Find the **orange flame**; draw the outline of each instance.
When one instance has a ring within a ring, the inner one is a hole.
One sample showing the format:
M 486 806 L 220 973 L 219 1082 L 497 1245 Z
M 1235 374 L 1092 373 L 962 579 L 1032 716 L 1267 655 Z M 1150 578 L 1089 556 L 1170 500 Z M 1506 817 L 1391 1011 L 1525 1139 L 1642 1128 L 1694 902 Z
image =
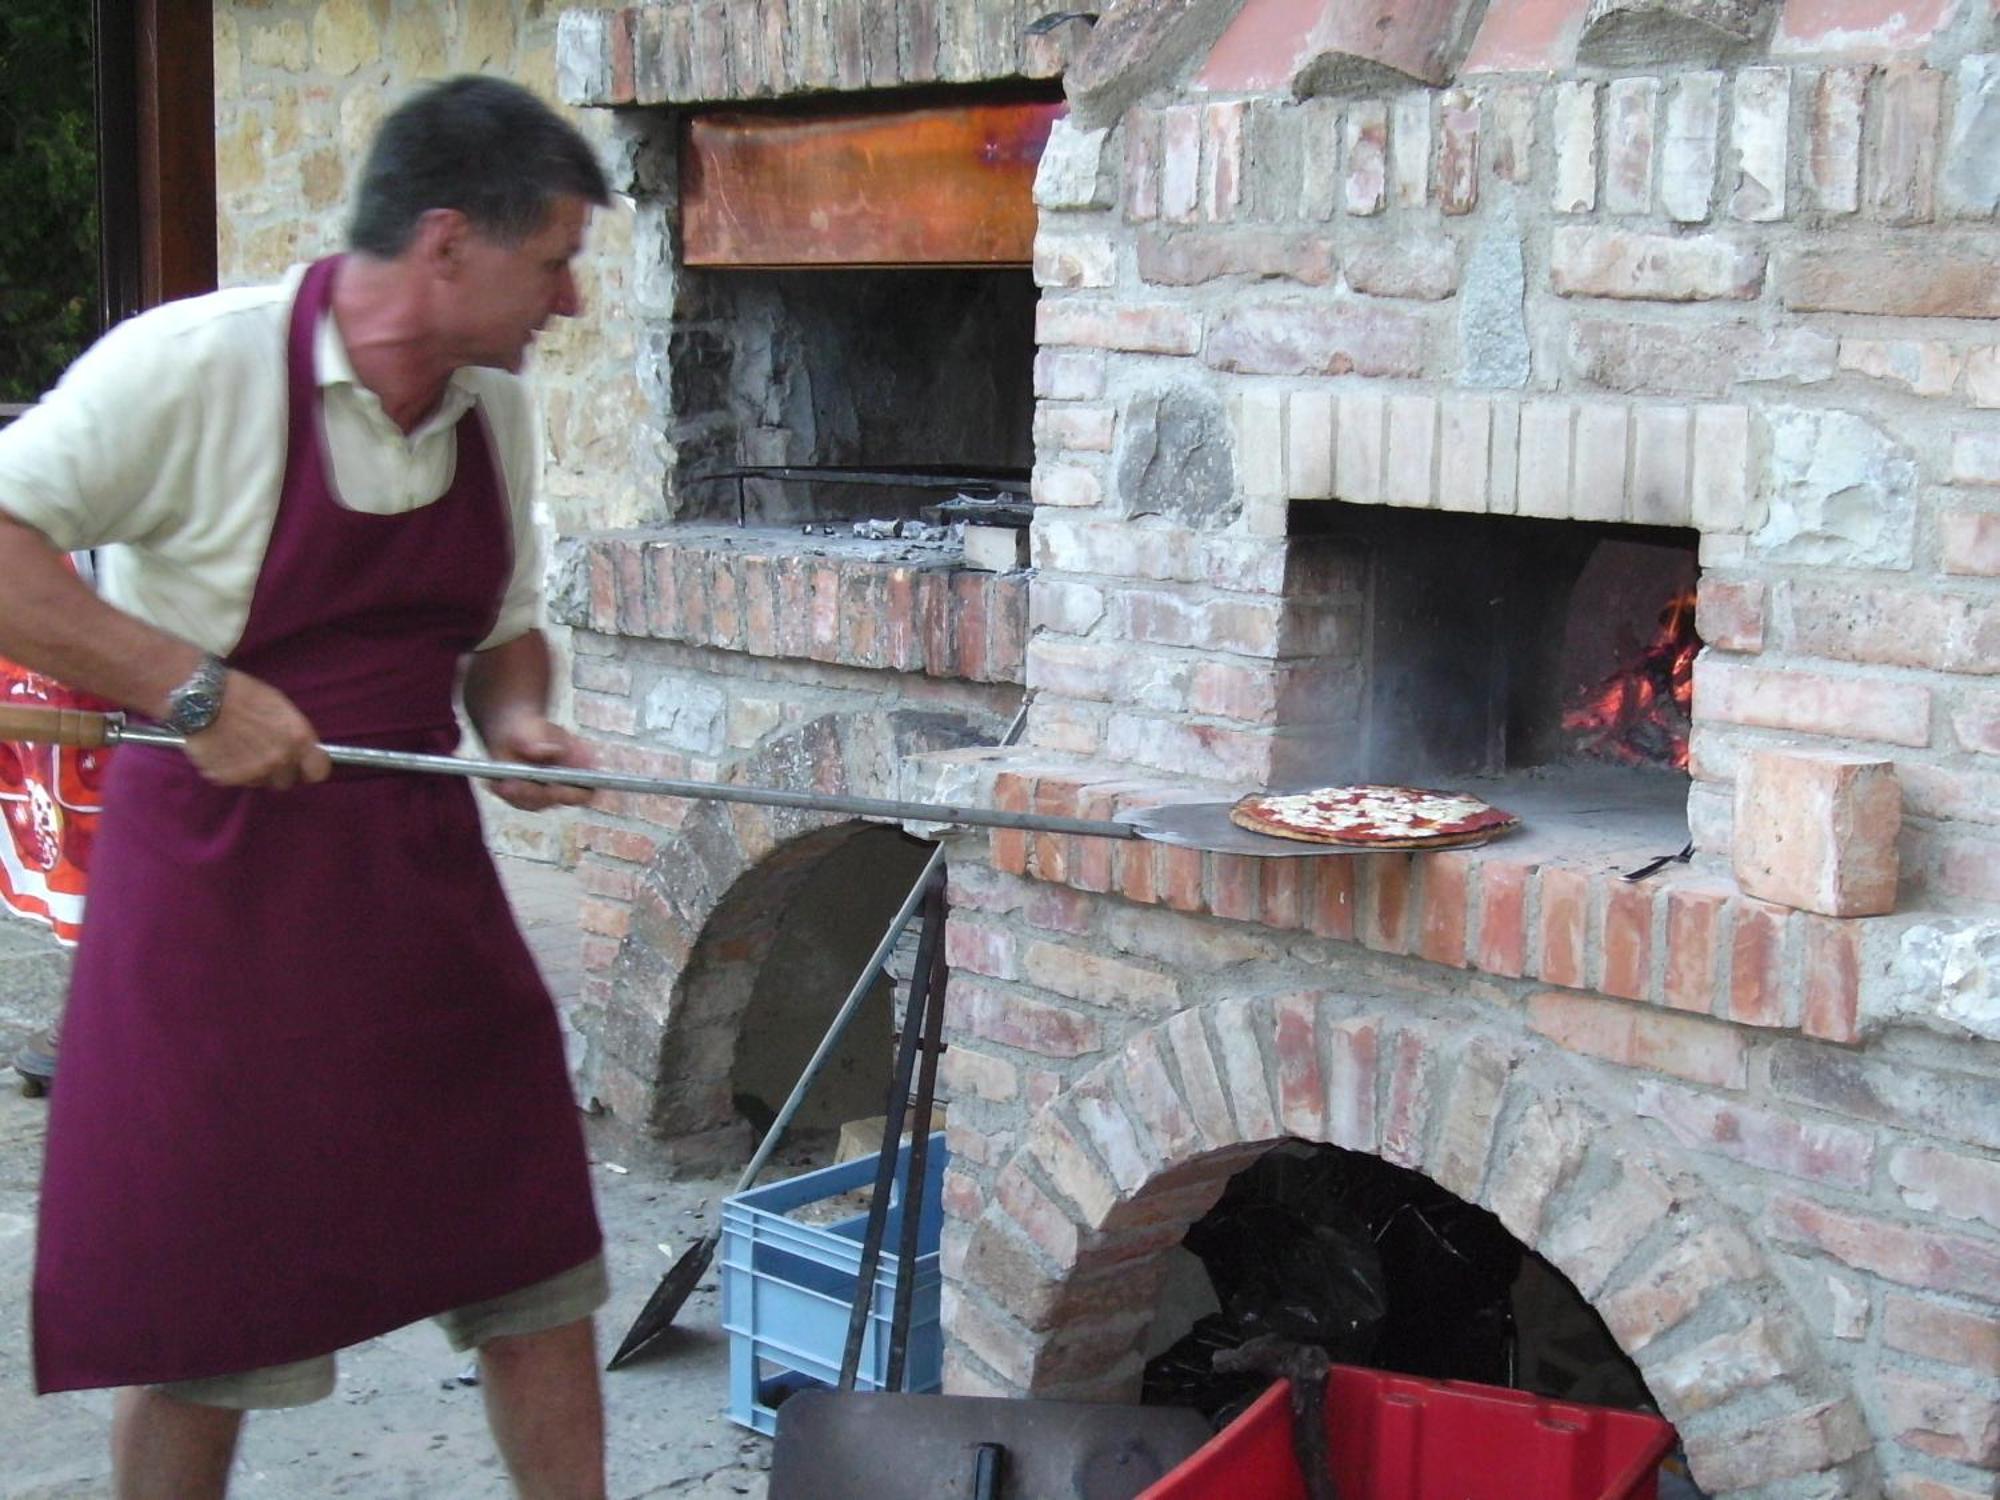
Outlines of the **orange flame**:
M 1662 608 L 1654 633 L 1628 664 L 1587 692 L 1562 715 L 1562 726 L 1577 736 L 1577 748 L 1581 754 L 1631 765 L 1667 765 L 1684 770 L 1688 762 L 1694 661 L 1702 643 L 1694 628 L 1696 594 L 1691 588 L 1676 595 Z

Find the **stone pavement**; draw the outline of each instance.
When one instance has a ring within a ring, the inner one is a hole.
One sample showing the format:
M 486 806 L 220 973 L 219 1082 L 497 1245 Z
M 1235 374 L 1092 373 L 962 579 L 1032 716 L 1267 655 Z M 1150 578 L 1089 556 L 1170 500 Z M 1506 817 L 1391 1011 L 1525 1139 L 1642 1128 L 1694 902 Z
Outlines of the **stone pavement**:
M 374 1500 L 500 1500 L 511 1493 L 486 1432 L 480 1392 L 455 1379 L 466 1363 L 425 1323 L 370 1342 L 342 1356 L 339 1388 L 331 1398 L 308 1408 L 256 1415 L 247 1426 L 231 1496 L 290 1500 L 339 1495 Z M 769 1442 L 725 1420 L 727 1341 L 721 1330 L 714 1269 L 678 1317 L 663 1353 L 605 1378 L 612 1500 L 712 1500 L 765 1494 Z M 0 1496 L 7 1500 L 77 1500 L 108 1494 L 108 1392 L 36 1398 L 32 1393 L 25 1327 L 45 1102 L 20 1096 L 10 1067 L 0 1081 Z M 607 1354 L 672 1261 L 710 1225 L 734 1179 L 672 1180 L 594 1140 L 598 1200 L 615 1288 L 598 1330 Z M 40 927 L 0 915 L 0 1058 L 10 1059 L 21 1038 L 56 1014 L 66 958 Z M 503 860 L 502 869 L 526 934 L 559 1001 L 574 995 L 579 970 L 574 884 L 553 867 Z

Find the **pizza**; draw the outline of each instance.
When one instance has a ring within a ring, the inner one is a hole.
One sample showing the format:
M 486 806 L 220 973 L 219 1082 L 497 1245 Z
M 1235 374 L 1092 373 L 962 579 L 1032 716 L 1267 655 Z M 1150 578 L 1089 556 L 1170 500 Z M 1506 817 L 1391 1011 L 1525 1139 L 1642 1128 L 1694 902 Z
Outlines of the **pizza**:
M 1256 793 L 1240 799 L 1230 808 L 1230 822 L 1251 831 L 1306 842 L 1375 849 L 1426 849 L 1479 844 L 1520 824 L 1516 816 L 1472 796 L 1407 786 L 1349 785 L 1289 793 Z

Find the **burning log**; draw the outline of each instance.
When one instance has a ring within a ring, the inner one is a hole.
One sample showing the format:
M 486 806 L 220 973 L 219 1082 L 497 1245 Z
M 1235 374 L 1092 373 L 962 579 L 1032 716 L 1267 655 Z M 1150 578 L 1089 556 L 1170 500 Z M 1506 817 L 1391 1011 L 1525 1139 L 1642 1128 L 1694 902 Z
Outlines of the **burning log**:
M 1688 764 L 1694 660 L 1702 644 L 1694 628 L 1696 593 L 1691 588 L 1675 595 L 1661 610 L 1651 638 L 1631 652 L 1631 661 L 1580 696 L 1562 716 L 1562 727 L 1574 735 L 1576 750 L 1583 755 L 1627 765 L 1665 765 L 1684 770 Z

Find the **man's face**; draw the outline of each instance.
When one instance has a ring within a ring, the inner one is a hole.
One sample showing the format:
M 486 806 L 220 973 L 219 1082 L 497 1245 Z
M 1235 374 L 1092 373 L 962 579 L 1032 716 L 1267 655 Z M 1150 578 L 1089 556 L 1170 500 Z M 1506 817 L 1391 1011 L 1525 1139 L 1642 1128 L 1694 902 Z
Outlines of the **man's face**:
M 517 245 L 502 245 L 470 231 L 463 240 L 464 272 L 457 280 L 455 328 L 462 364 L 491 366 L 518 372 L 534 335 L 553 318 L 578 316 L 583 306 L 573 275 L 573 261 L 583 248 L 591 206 L 583 197 L 564 196 L 553 200 L 540 226 Z

